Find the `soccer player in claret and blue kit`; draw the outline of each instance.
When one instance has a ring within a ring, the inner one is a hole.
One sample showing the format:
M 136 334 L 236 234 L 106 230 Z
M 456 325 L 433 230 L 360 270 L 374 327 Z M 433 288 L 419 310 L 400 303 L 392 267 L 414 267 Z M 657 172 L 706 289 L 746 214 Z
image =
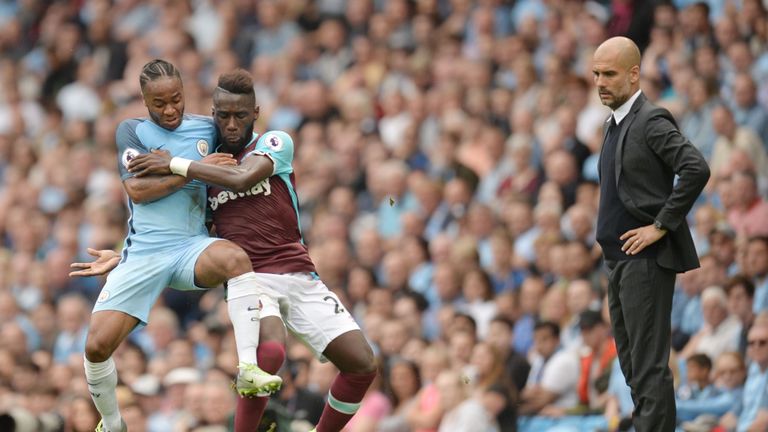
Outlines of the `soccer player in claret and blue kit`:
M 140 86 L 150 118 L 125 120 L 117 127 L 118 164 L 131 213 L 125 247 L 119 256 L 110 257 L 109 263 L 116 266 L 109 276 L 94 306 L 87 337 L 84 363 L 86 380 L 95 405 L 102 418 L 95 431 L 126 431 L 126 426 L 120 415 L 115 391 L 118 379 L 112 353 L 134 328 L 147 324 L 150 310 L 163 289 L 168 286 L 180 290 L 194 290 L 228 284 L 228 305 L 234 328 L 239 357 L 238 392 L 247 395 L 268 394 L 280 387 L 281 379 L 258 369 L 256 352 L 260 323 L 259 302 L 265 300 L 258 277 L 253 271 L 247 254 L 233 242 L 210 237 L 205 226 L 206 204 L 206 185 L 180 176 L 137 176 L 127 170 L 131 161 L 142 154 L 160 148 L 176 156 L 195 161 L 230 164 L 222 155 L 208 155 L 209 143 L 215 143 L 216 131 L 210 118 L 184 115 L 184 101 L 182 81 L 178 69 L 164 60 L 154 60 L 144 65 L 140 78 Z
M 253 132 L 258 113 L 251 74 L 241 69 L 221 75 L 213 97 L 213 118 L 219 133 L 218 152 L 233 156 L 237 165 L 217 165 L 173 155 L 162 149 L 137 156 L 129 163 L 128 171 L 138 178 L 174 174 L 178 177 L 198 180 L 209 184 L 208 199 L 217 235 L 241 246 L 249 256 L 258 281 L 264 288 L 260 344 L 258 348 L 258 364 L 266 372 L 275 373 L 284 361 L 285 327 L 311 347 L 320 358 L 330 360 L 340 371 L 331 386 L 316 432 L 339 432 L 354 415 L 377 372 L 373 354 L 358 325 L 333 292 L 319 279 L 302 238 L 292 164 L 295 144 L 285 131 L 269 131 L 261 135 Z M 267 402 L 267 397 L 239 398 L 235 419 L 235 432 L 256 431 Z

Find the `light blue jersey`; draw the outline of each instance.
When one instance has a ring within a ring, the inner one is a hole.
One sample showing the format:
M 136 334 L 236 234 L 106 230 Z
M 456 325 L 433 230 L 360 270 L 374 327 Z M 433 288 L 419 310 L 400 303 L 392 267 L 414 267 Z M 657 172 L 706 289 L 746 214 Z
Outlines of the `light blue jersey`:
M 205 226 L 206 204 L 206 185 L 193 180 L 177 191 L 154 201 L 140 204 L 129 201 L 131 216 L 128 222 L 128 232 L 120 263 L 110 274 L 94 306 L 93 311 L 116 310 L 136 317 L 142 325 L 147 323 L 150 310 L 160 293 L 167 287 L 183 290 L 203 289 L 195 284 L 194 275 L 195 264 L 198 258 L 210 244 L 218 240 L 209 236 Z M 121 177 L 123 181 L 133 176 L 127 170 L 128 163 L 136 156 L 154 149 L 168 150 L 172 155 L 198 161 L 207 155 L 216 139 L 216 132 L 211 118 L 185 115 L 181 125 L 173 131 L 166 130 L 147 119 L 134 119 L 123 121 L 118 127 L 116 134 Z
M 206 185 L 198 181 L 191 181 L 181 189 L 167 196 L 148 203 L 135 203 L 129 201 L 131 216 L 128 222 L 129 230 L 125 242 L 125 254 L 135 253 L 140 254 L 152 253 L 178 244 L 179 240 L 197 235 L 207 235 L 205 224 L 206 198 Z M 216 139 L 216 132 L 212 120 L 207 117 L 186 115 L 178 128 L 172 131 L 164 129 L 148 119 L 131 119 L 122 122 L 117 129 L 116 136 L 119 158 L 119 170 L 123 181 L 133 176 L 127 169 L 128 163 L 137 155 L 155 149 L 167 150 L 171 155 L 198 161 L 208 154 Z

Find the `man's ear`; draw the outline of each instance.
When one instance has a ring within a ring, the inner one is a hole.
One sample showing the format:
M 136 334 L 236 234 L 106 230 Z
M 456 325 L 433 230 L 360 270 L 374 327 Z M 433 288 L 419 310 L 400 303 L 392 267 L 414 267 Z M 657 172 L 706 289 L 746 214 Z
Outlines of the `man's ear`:
M 254 120 L 257 120 L 259 116 L 260 112 L 260 106 L 256 106 L 254 110 Z
M 214 117 L 215 117 L 215 108 L 213 105 L 211 108 L 211 116 Z
M 634 83 L 639 81 L 640 79 L 640 69 L 639 65 L 634 65 L 630 70 L 630 77 L 632 81 L 630 82 Z

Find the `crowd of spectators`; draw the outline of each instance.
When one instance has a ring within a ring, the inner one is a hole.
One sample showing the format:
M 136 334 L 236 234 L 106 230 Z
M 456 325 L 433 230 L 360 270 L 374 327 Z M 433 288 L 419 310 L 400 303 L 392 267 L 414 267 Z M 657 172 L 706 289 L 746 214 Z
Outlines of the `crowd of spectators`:
M 763 373 L 768 365 L 768 69 L 768 16 L 765 1 L 501 0 L 0 0 L 0 414 L 0 430 L 90 432 L 99 420 L 87 390 L 82 363 L 89 313 L 104 279 L 68 277 L 70 262 L 89 260 L 86 247 L 120 249 L 129 214 L 118 174 L 114 129 L 121 119 L 146 115 L 137 80 L 142 64 L 156 57 L 173 62 L 182 73 L 187 113 L 210 114 L 211 92 L 220 73 L 241 66 L 253 72 L 261 113 L 255 130 L 282 129 L 293 135 L 303 234 L 321 277 L 355 315 L 379 357 L 381 373 L 347 431 L 411 431 L 618 430 L 626 427 L 633 405 L 616 359 L 605 308 L 605 279 L 594 235 L 598 202 L 597 163 L 607 111 L 592 85 L 591 58 L 594 48 L 611 35 L 629 35 L 643 50 L 640 87 L 650 100 L 671 110 L 685 135 L 706 155 L 714 174 L 689 218 L 702 266 L 678 277 L 673 310 L 673 356 L 681 429 L 694 430 L 764 421 L 768 411 L 741 409 L 767 391 Z M 230 426 L 236 398 L 230 387 L 237 357 L 221 289 L 195 294 L 167 291 L 152 312 L 149 326 L 134 333 L 114 355 L 121 381 L 117 394 L 130 432 L 220 431 Z M 335 370 L 315 359 L 302 343 L 289 343 L 282 391 L 271 400 L 264 427 L 274 422 L 279 430 L 308 430 L 318 418 Z

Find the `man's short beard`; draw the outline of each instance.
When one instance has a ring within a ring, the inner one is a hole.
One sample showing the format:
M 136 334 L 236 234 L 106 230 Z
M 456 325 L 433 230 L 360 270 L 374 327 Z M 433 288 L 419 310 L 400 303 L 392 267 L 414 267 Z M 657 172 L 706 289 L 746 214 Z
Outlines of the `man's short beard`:
M 226 141 L 218 125 L 216 126 L 219 138 L 220 136 L 221 147 L 231 152 L 238 153 L 244 149 L 250 142 L 253 135 L 254 125 L 250 124 L 244 131 L 244 132 L 239 138 L 238 143 L 234 144 L 235 148 L 229 147 L 233 145 Z

